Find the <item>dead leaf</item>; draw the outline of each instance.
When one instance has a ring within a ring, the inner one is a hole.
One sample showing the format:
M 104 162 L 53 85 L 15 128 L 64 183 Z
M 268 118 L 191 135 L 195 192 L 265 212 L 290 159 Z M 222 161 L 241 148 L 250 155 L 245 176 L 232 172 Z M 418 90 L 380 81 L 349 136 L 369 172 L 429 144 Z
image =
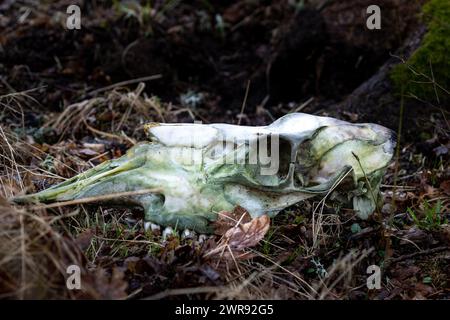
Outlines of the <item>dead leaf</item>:
M 237 260 L 241 260 L 248 259 L 254 256 L 252 253 L 244 251 L 246 248 L 253 247 L 257 245 L 264 237 L 270 227 L 270 219 L 266 214 L 253 219 L 245 223 L 238 223 L 226 231 L 216 247 L 206 253 L 206 256 L 219 254 L 221 258 Z
M 76 237 L 75 242 L 82 251 L 84 251 L 88 249 L 91 243 L 93 236 L 94 238 L 95 233 L 93 229 L 90 228 L 85 230 Z
M 237 205 L 232 212 L 227 211 L 223 211 L 219 212 L 217 220 L 213 223 L 214 233 L 218 235 L 223 235 L 230 229 L 234 227 L 239 223 L 245 223 L 250 222 L 252 218 L 248 212 L 243 208 Z
M 450 196 L 450 180 L 446 180 L 441 183 L 439 188 L 444 192 L 442 193 L 446 193 L 445 194 Z
M 124 265 L 128 271 L 134 274 L 137 273 L 137 266 L 138 264 L 141 260 L 141 258 L 133 256 L 129 257 L 127 257 L 124 261 Z
M 95 151 L 91 149 L 87 148 L 77 149 L 78 154 L 86 156 L 94 156 L 98 155 L 98 152 Z
M 241 224 L 228 230 L 224 236 L 232 250 L 240 251 L 246 248 L 256 246 L 264 237 L 270 227 L 270 219 L 267 215 L 263 215 L 259 217 L 254 219 L 247 223 Z
M 411 298 L 414 300 L 426 300 L 426 297 L 433 293 L 434 291 L 432 287 L 428 285 L 421 283 L 416 283 L 414 287 L 414 290 L 412 290 L 414 294 L 414 297 Z
M 450 225 L 448 224 L 442 224 L 440 227 L 441 234 L 442 234 L 444 239 L 450 243 Z
M 125 299 L 127 296 L 126 290 L 128 286 L 127 282 L 124 278 L 124 272 L 117 268 L 112 268 L 112 274 L 109 276 L 105 269 L 99 268 L 95 274 L 95 281 L 94 285 L 96 292 L 100 299 L 113 299 L 111 300 L 120 299 Z

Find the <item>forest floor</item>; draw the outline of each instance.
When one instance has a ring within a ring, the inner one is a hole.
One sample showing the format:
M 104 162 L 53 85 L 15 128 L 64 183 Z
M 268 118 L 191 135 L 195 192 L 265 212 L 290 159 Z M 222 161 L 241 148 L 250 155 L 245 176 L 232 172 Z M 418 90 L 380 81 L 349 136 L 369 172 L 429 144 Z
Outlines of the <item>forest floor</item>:
M 87 298 L 138 299 L 142 298 L 243 299 L 450 299 L 450 180 L 448 102 L 437 97 L 430 102 L 398 93 L 385 73 L 419 44 L 424 28 L 419 18 L 422 1 L 379 1 L 384 9 L 382 30 L 370 31 L 365 28 L 366 18 L 362 13 L 371 1 L 224 1 L 152 1 L 153 6 L 141 4 L 137 1 L 8 1 L 0 3 L 0 144 L 0 298 Z M 107 160 L 121 156 L 138 141 L 145 140 L 143 125 L 149 122 L 220 122 L 247 125 L 266 125 L 286 113 L 299 112 L 331 116 L 352 122 L 369 122 L 381 124 L 397 132 L 399 145 L 395 159 L 388 169 L 381 188 L 384 203 L 370 219 L 362 221 L 348 208 L 335 208 L 327 203 L 319 215 L 316 209 L 320 199 L 302 202 L 283 211 L 270 221 L 270 229 L 260 243 L 235 254 L 212 254 L 224 243 L 220 236 L 184 235 L 178 232 L 163 238 L 161 230 L 145 230 L 141 212 L 88 205 L 53 207 L 20 207 L 7 202 L 12 196 L 39 191 Z M 66 30 L 66 6 L 77 2 L 83 11 L 82 30 Z M 66 290 L 66 267 L 73 264 L 81 267 L 83 290 Z M 367 268 L 372 265 L 381 267 L 381 289 L 367 289 Z

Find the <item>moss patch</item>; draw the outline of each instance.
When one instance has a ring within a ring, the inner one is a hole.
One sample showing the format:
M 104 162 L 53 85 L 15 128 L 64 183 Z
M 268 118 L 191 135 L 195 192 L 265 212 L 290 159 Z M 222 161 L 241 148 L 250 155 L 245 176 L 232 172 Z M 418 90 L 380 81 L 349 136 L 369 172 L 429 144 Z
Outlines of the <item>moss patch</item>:
M 394 67 L 391 73 L 391 78 L 398 93 L 403 90 L 406 95 L 413 95 L 428 101 L 436 101 L 438 96 L 440 101 L 444 100 L 448 101 L 450 97 L 448 93 L 450 89 L 450 78 L 449 74 L 450 68 L 450 1 L 446 0 L 430 0 L 423 8 L 423 12 L 427 27 L 427 32 L 423 40 L 421 45 L 404 64 L 400 64 Z

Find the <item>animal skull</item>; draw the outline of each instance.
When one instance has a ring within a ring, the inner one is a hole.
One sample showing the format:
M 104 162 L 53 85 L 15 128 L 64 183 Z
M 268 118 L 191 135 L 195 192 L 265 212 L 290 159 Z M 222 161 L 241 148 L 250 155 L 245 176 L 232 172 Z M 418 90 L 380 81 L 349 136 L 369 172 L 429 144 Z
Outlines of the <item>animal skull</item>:
M 224 210 L 230 211 L 238 205 L 244 208 L 254 217 L 264 214 L 272 216 L 291 205 L 314 196 L 325 196 L 338 201 L 352 201 L 355 213 L 364 220 L 375 210 L 381 181 L 386 167 L 392 158 L 395 145 L 395 136 L 391 130 L 375 124 L 353 124 L 332 118 L 315 116 L 301 113 L 287 114 L 268 126 L 254 127 L 223 124 L 149 124 L 145 126 L 150 141 L 137 144 L 123 156 L 103 163 L 62 183 L 35 194 L 15 198 L 15 202 L 42 201 L 64 201 L 102 195 L 152 189 L 156 191 L 142 194 L 122 196 L 106 201 L 112 205 L 139 206 L 145 210 L 145 220 L 162 225 L 193 229 L 200 232 L 211 232 L 209 222 L 216 220 L 218 213 Z

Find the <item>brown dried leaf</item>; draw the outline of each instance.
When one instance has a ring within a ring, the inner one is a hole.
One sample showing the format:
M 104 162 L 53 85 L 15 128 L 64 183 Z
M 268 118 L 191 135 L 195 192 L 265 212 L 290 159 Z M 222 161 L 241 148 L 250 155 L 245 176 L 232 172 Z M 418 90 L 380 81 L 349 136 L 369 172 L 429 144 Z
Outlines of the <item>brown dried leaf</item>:
M 233 251 L 241 251 L 246 248 L 256 246 L 264 237 L 270 227 L 270 219 L 267 215 L 263 215 L 248 222 L 229 229 L 225 234 L 224 237 L 230 247 Z
M 75 242 L 82 251 L 84 251 L 88 249 L 95 234 L 95 232 L 92 228 L 88 228 L 82 232 L 76 237 Z
M 264 237 L 270 227 L 270 219 L 267 215 L 263 215 L 248 222 L 235 224 L 235 225 L 227 230 L 217 245 L 217 246 L 208 251 L 205 256 L 219 255 L 222 258 L 236 260 L 243 260 L 252 258 L 254 255 L 250 252 L 246 252 L 245 249 L 251 247 L 256 246 Z
M 218 235 L 223 235 L 230 229 L 238 225 L 238 223 L 245 223 L 250 222 L 252 218 L 248 212 L 243 208 L 237 205 L 232 212 L 226 211 L 222 211 L 218 213 L 218 218 L 213 224 L 214 229 L 214 233 Z
M 108 274 L 103 268 L 99 268 L 95 274 L 94 281 L 93 285 L 95 289 L 95 297 L 99 299 L 125 299 L 127 296 L 126 290 L 128 286 L 127 282 L 124 278 L 124 272 L 117 268 L 113 268 L 112 273 L 109 277 Z

